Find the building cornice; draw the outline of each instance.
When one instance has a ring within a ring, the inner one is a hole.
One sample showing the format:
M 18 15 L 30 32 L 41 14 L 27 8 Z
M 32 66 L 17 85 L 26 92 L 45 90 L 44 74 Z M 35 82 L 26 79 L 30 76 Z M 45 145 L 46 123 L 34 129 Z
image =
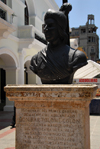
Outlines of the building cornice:
M 0 30 L 2 28 L 3 29 L 7 29 L 8 28 L 15 31 L 16 29 L 16 27 L 12 24 L 11 24 L 3 19 L 1 17 L 0 20 Z M 2 26 L 1 27 L 1 25 L 2 25 Z
M 7 38 L 10 34 L 16 30 L 16 27 L 11 24 L 10 23 L 6 21 L 1 18 L 0 19 L 0 39 Z

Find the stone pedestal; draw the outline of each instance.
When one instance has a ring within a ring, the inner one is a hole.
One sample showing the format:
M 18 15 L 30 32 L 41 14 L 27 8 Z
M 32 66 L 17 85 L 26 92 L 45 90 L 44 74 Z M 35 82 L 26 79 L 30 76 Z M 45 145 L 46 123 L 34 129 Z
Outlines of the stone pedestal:
M 96 85 L 30 85 L 16 86 L 10 85 L 5 87 L 6 94 L 10 101 L 15 101 L 16 111 L 16 149 L 90 149 L 90 137 L 89 116 L 89 105 L 91 101 L 95 95 L 97 87 Z

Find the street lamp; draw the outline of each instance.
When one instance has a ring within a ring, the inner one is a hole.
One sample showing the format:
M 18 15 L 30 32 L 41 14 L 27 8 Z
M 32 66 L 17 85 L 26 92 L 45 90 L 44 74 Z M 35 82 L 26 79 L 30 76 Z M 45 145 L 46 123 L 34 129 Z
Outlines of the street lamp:
M 67 20 L 67 27 L 66 31 L 68 35 L 68 38 L 67 45 L 71 46 L 70 45 L 70 41 L 69 28 L 69 22 L 68 15 L 66 16 Z M 68 3 L 68 0 L 63 0 L 63 4 L 66 3 Z

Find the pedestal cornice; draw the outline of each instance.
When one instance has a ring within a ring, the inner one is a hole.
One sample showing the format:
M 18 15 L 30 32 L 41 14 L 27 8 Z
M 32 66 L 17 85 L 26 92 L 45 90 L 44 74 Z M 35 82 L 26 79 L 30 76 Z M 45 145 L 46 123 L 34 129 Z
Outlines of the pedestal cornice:
M 8 85 L 5 87 L 6 95 L 9 99 L 11 101 L 19 101 L 17 100 L 24 101 L 22 100 L 27 101 L 40 100 L 44 100 L 51 101 L 49 100 L 58 101 L 70 101 L 74 100 L 79 101 L 85 101 L 90 100 L 95 97 L 95 94 L 97 89 L 97 85 L 89 85 L 84 84 L 80 85 L 76 85 L 70 84 L 72 85 Z

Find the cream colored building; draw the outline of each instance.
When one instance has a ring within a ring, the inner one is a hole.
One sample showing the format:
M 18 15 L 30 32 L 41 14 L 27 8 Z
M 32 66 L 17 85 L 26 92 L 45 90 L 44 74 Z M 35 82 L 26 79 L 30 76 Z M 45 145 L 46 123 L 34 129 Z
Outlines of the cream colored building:
M 71 35 L 70 34 L 71 39 L 73 38 L 75 38 L 73 39 L 78 38 L 78 44 L 80 48 L 81 46 L 86 53 L 89 60 L 97 61 L 95 60 L 99 59 L 99 38 L 96 32 L 97 28 L 95 24 L 95 22 L 94 15 L 88 15 L 88 16 L 87 20 L 86 25 L 79 26 L 78 28 L 72 28 Z
M 44 35 L 42 32 L 42 27 L 44 15 L 49 8 L 56 10 L 58 10 L 59 9 L 57 4 L 56 4 L 54 0 L 4 0 L 0 0 L 0 110 L 10 111 L 14 109 L 13 108 L 14 103 L 9 101 L 6 99 L 5 94 L 3 88 L 6 84 L 29 84 L 40 83 L 38 77 L 32 73 L 29 68 L 31 57 L 46 46 L 45 44 L 45 40 Z

